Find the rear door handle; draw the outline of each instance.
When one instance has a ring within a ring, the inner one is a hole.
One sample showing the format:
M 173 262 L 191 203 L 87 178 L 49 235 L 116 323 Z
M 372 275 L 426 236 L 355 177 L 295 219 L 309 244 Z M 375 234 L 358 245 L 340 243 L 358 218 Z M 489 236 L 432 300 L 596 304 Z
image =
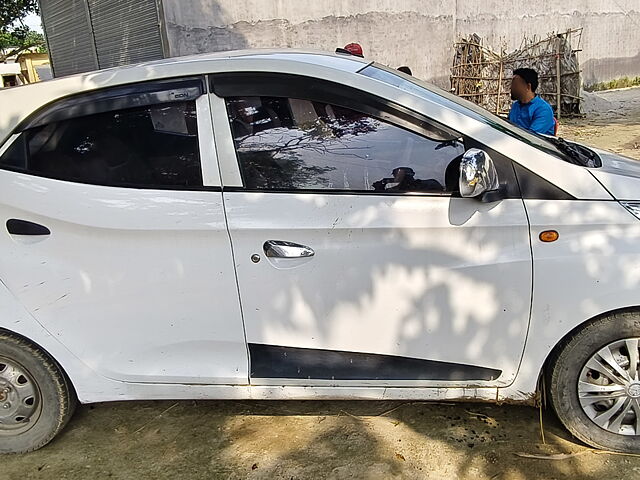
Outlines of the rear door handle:
M 292 242 L 276 240 L 268 240 L 263 244 L 263 249 L 267 257 L 286 258 L 298 258 L 311 257 L 315 254 L 314 250 L 309 247 Z
M 35 236 L 50 235 L 50 230 L 45 226 L 39 224 L 24 220 L 18 219 L 9 219 L 6 223 L 6 227 L 8 232 L 13 235 L 26 235 Z

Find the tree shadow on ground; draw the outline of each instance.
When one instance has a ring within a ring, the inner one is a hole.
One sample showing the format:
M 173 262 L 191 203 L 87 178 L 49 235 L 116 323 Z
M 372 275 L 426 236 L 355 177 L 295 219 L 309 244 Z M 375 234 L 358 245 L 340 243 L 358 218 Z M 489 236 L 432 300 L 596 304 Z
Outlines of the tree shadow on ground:
M 529 479 L 548 478 L 599 479 L 608 474 L 629 479 L 630 472 L 640 470 L 640 459 L 628 456 L 597 454 L 572 439 L 549 410 L 544 413 L 545 445 L 541 441 L 538 410 L 529 407 L 421 402 L 361 401 L 200 401 L 163 402 L 103 403 L 81 407 L 67 429 L 47 447 L 31 454 L 3 457 L 3 474 L 9 478 L 19 475 L 26 478 L 146 478 L 233 479 L 390 478 Z M 545 455 L 564 453 L 577 454 L 560 460 L 523 458 L 518 453 Z

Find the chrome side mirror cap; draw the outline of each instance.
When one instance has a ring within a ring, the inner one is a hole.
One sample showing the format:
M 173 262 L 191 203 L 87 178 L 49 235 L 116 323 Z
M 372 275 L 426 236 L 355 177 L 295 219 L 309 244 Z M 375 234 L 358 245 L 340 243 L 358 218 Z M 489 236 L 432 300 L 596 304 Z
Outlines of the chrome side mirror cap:
M 473 148 L 466 151 L 463 156 L 460 165 L 460 175 L 459 184 L 460 196 L 468 198 L 478 198 L 489 192 L 499 191 L 499 180 L 495 166 L 489 154 L 480 149 Z

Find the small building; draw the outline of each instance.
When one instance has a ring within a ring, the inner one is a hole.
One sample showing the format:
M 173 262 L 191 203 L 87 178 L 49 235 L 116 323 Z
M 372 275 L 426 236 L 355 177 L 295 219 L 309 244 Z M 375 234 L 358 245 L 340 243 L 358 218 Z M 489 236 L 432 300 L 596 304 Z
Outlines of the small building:
M 36 52 L 36 48 L 33 48 L 17 55 L 11 55 L 5 58 L 4 62 L 0 63 L 0 88 L 12 87 L 41 81 L 51 79 L 52 75 L 49 54 Z M 5 54 L 10 53 L 14 48 L 8 48 L 1 53 Z
M 25 83 L 21 77 L 21 72 L 19 63 L 0 63 L 0 88 L 12 87 L 13 86 L 21 85 Z
M 52 78 L 51 66 L 48 53 L 26 52 L 17 56 L 16 63 L 19 64 L 21 74 L 26 83 L 32 83 L 50 79 Z

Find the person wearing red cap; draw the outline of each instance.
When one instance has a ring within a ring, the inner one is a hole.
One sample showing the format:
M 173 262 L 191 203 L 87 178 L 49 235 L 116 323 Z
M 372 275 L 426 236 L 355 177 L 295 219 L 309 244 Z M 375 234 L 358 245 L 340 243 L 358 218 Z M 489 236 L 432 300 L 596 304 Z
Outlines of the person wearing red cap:
M 336 53 L 343 53 L 352 55 L 357 56 L 362 58 L 364 57 L 363 52 L 363 50 L 360 44 L 356 43 L 349 43 L 343 48 L 338 48 L 336 49 Z

